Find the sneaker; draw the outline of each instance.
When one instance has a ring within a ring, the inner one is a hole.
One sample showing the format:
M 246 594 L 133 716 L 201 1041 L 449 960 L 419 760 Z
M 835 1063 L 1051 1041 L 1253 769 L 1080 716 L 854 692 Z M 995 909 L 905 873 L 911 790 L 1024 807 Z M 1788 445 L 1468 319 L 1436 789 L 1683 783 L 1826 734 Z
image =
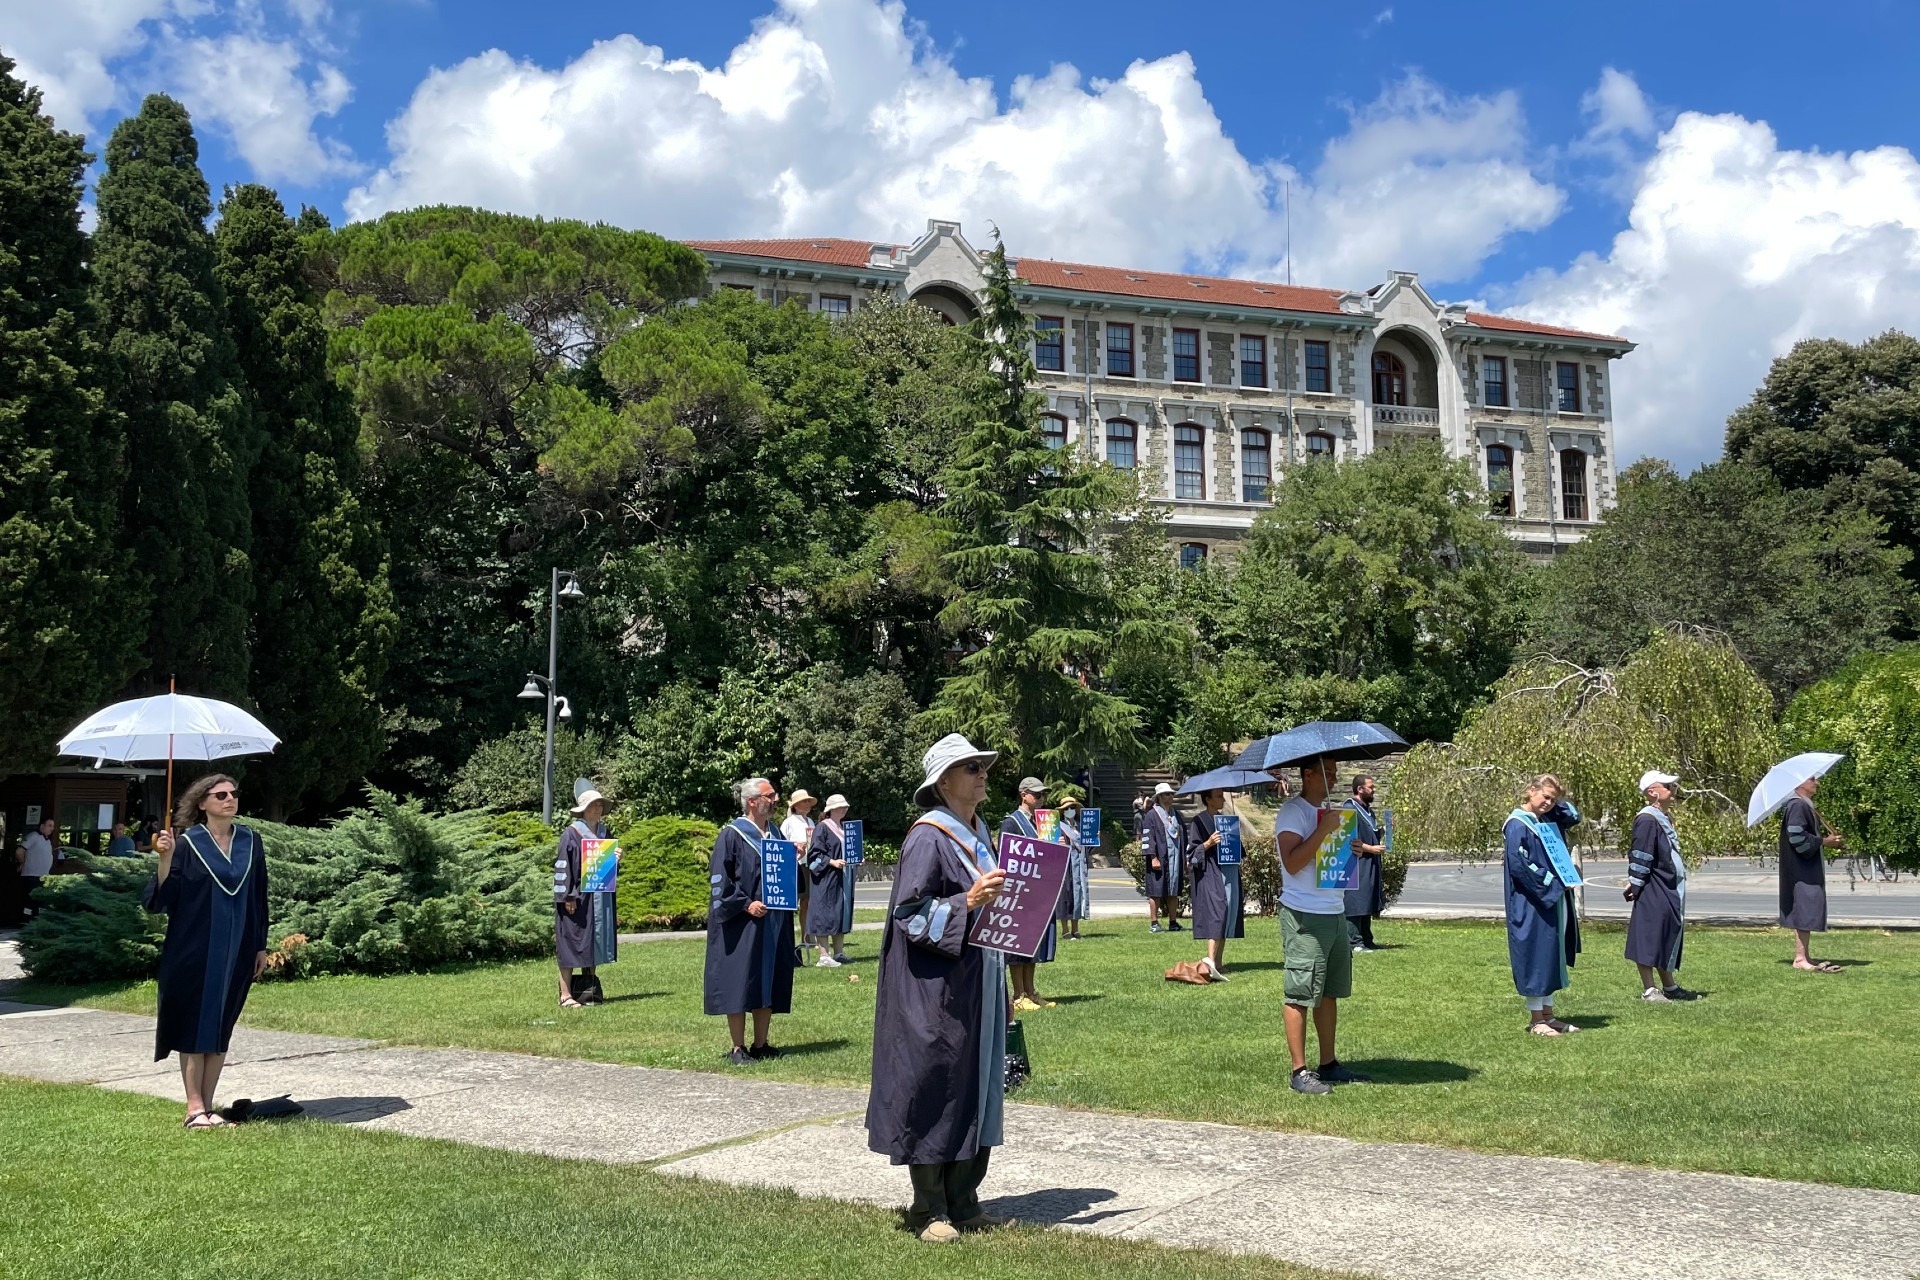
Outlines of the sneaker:
M 850 957 L 843 950 L 834 953 L 832 959 L 839 965 L 846 965 L 851 963 Z
M 1648 987 L 1643 992 L 1641 999 L 1646 1002 L 1655 1003 L 1671 1003 L 1670 997 L 1658 987 Z
M 1039 1003 L 1032 1000 L 1023 995 L 1015 999 L 1012 1007 L 1019 1012 L 1028 1012 L 1037 1011 L 1042 1007 Z
M 814 967 L 827 968 L 840 967 L 842 962 L 830 956 L 822 954 L 816 962 Z
M 1337 1061 L 1321 1064 L 1316 1073 L 1321 1082 L 1332 1084 L 1371 1083 L 1371 1076 L 1352 1071 Z
M 928 1222 L 918 1233 L 918 1237 L 922 1242 L 944 1244 L 957 1242 L 960 1238 L 960 1232 L 944 1217 L 937 1217 Z
M 730 1051 L 726 1056 L 727 1061 L 732 1065 L 741 1066 L 752 1065 L 756 1059 L 745 1049 L 737 1048 Z
M 1177 932 L 1184 931 L 1183 927 L 1177 920 L 1169 923 L 1167 927 L 1169 932 Z
M 782 1056 L 781 1050 L 769 1043 L 750 1047 L 747 1051 L 750 1057 L 756 1060 L 767 1060 L 776 1059 Z
M 1323 1095 L 1332 1093 L 1332 1087 L 1323 1081 L 1317 1073 L 1307 1067 L 1293 1071 L 1290 1080 L 1290 1088 L 1296 1092 L 1312 1095 Z
M 1351 948 L 1351 953 L 1356 955 L 1365 954 L 1371 954 L 1380 949 L 1374 946 L 1360 945 L 1356 945 Z
M 1163 927 L 1158 921 L 1150 922 L 1150 933 L 1157 934 L 1163 932 Z
M 1698 999 L 1698 994 L 1678 985 L 1662 989 L 1664 996 L 1670 1001 L 1690 1001 Z

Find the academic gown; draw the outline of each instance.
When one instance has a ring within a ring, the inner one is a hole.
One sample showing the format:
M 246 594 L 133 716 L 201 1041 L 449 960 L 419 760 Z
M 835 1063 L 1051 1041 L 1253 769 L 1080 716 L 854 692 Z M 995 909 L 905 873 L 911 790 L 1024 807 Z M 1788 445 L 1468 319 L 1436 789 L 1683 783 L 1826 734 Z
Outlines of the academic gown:
M 1353 860 L 1354 886 L 1344 891 L 1344 914 L 1349 917 L 1368 917 L 1380 915 L 1385 909 L 1383 880 L 1380 857 L 1356 854 Z M 1355 843 L 1373 845 L 1380 844 L 1378 824 L 1372 811 L 1357 799 L 1349 800 L 1348 807 L 1358 815 Z
M 1191 905 L 1191 932 L 1196 940 L 1235 939 L 1244 937 L 1244 906 L 1241 889 L 1241 867 L 1237 864 L 1221 865 L 1217 859 L 1219 845 L 1207 849 L 1206 842 L 1217 830 L 1215 815 L 1203 809 L 1188 825 L 1186 841 L 1187 864 L 1192 876 Z
M 1684 938 L 1685 870 L 1678 841 L 1669 820 L 1650 807 L 1636 815 L 1632 828 L 1628 881 L 1639 888 L 1634 900 L 1626 937 L 1625 958 L 1633 963 L 1671 971 L 1680 968 Z
M 1162 899 L 1179 897 L 1182 890 L 1181 858 L 1184 843 L 1181 820 L 1175 811 L 1156 805 L 1147 811 L 1143 821 L 1143 856 L 1146 864 L 1145 879 L 1146 897 Z M 1152 864 L 1157 857 L 1161 862 L 1161 868 L 1155 869 Z
M 1037 825 L 1021 809 L 1017 809 L 1000 825 L 999 834 L 1019 836 L 1038 840 Z M 1037 949 L 1030 958 L 1033 963 L 1049 963 L 1055 960 L 1057 953 L 1057 925 L 1050 922 Z M 1056 901 L 1053 919 L 1059 919 L 1058 901 Z M 1067 890 L 1063 882 L 1062 895 Z
M 766 1007 L 777 1013 L 790 1013 L 795 958 L 793 912 L 769 910 L 758 919 L 746 911 L 749 904 L 762 898 L 761 855 L 757 837 L 750 840 L 740 828 L 752 825 L 742 818 L 720 829 L 709 864 L 711 889 L 704 976 L 704 1010 L 709 1015 L 739 1014 Z
M 268 928 L 267 872 L 262 844 L 251 828 L 235 823 L 230 855 L 224 855 L 204 825 L 196 826 L 179 836 L 166 881 L 151 877 L 141 897 L 146 911 L 168 915 L 166 936 L 158 971 L 158 1011 L 155 1061 L 172 1054 L 225 1053 L 252 983 L 254 959 L 265 948 Z
M 1821 824 L 1813 804 L 1802 796 L 1796 795 L 1789 799 L 1781 813 L 1781 833 L 1778 847 L 1780 868 L 1780 927 L 1798 930 L 1823 931 L 1827 926 L 1827 904 L 1824 884 L 1825 854 Z
M 807 871 L 811 884 L 805 931 L 816 937 L 825 938 L 850 932 L 853 921 L 853 879 L 848 868 L 837 868 L 830 865 L 833 860 L 844 858 L 844 842 L 842 836 L 834 832 L 829 823 L 822 821 L 814 827 L 807 852 Z
M 1087 852 L 1077 830 L 1062 824 L 1061 838 L 1069 848 L 1068 870 L 1054 917 L 1056 921 L 1084 920 L 1090 918 L 1090 888 Z
M 555 940 L 558 965 L 568 969 L 585 969 L 612 962 L 617 956 L 617 924 L 614 893 L 585 893 L 581 891 L 584 822 L 571 822 L 560 835 L 554 865 Z M 607 838 L 604 823 L 594 831 L 595 838 Z M 570 913 L 565 907 L 569 902 L 575 907 Z
M 923 820 L 913 827 L 904 841 L 888 907 L 877 981 L 872 1081 L 866 1119 L 870 1150 L 887 1155 L 892 1164 L 946 1164 L 967 1160 L 1002 1142 L 1007 1003 L 1004 956 L 966 941 L 971 924 L 965 894 L 978 875 L 996 866 L 982 825 L 972 835 L 979 844 L 970 851 L 955 837 Z M 959 831 L 959 819 L 936 810 Z
M 1569 970 L 1581 948 L 1578 923 L 1567 888 L 1556 874 L 1541 839 L 1516 817 L 1509 817 L 1505 827 L 1505 892 L 1510 961 L 1516 987 L 1521 996 L 1545 997 L 1569 985 Z M 1571 804 L 1562 800 L 1541 822 L 1555 824 L 1563 833 L 1582 820 Z

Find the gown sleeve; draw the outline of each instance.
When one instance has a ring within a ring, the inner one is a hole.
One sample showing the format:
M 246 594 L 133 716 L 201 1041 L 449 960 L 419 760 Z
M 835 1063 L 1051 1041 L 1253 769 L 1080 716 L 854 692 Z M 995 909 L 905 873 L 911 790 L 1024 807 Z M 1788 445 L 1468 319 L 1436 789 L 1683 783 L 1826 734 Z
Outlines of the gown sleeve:
M 712 891 L 710 918 L 729 920 L 743 913 L 753 899 L 741 871 L 738 849 L 741 838 L 729 827 L 723 827 L 717 836 L 710 866 L 710 880 Z
M 1635 817 L 1631 834 L 1628 875 L 1630 886 L 1637 891 L 1645 885 L 1653 870 L 1665 843 L 1664 834 L 1658 822 L 1651 816 L 1643 813 Z
M 1815 821 L 1816 816 L 1811 805 L 1797 797 L 1795 802 L 1791 802 L 1783 814 L 1783 825 L 1787 840 L 1794 851 L 1803 857 L 1812 857 L 1822 852 L 1822 840 Z
M 163 883 L 156 874 L 150 878 L 142 892 L 141 905 L 150 914 L 168 914 L 178 905 L 182 889 L 182 855 L 191 856 L 185 847 L 184 836 L 177 836 L 174 853 L 168 876 Z
M 823 822 L 815 827 L 807 854 L 806 865 L 813 883 L 818 884 L 826 875 L 830 869 L 829 865 L 836 852 L 830 848 L 831 834 Z
M 943 840 L 932 828 L 921 826 L 910 832 L 902 853 L 895 896 L 894 923 L 907 943 L 957 960 L 966 944 L 968 920 L 965 886 L 957 894 L 951 892 L 953 881 L 944 871 Z
M 1543 852 L 1536 855 L 1528 839 L 1530 833 L 1518 819 L 1509 819 L 1505 829 L 1505 862 L 1508 878 L 1522 894 L 1543 911 L 1553 911 L 1564 893 L 1564 887 L 1552 870 Z

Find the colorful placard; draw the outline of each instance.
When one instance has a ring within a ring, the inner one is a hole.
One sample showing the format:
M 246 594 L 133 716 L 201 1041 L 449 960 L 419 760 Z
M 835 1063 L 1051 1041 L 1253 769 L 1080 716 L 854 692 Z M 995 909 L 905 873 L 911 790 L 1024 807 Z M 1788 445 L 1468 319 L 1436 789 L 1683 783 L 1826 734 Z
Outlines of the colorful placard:
M 968 939 L 976 946 L 1024 958 L 1035 954 L 1049 931 L 1068 867 L 1067 845 L 1004 833 L 999 837 L 998 864 L 1007 874 L 998 896 L 977 914 Z
M 863 820 L 850 820 L 842 823 L 843 858 L 848 866 L 858 866 L 864 862 L 864 839 Z
M 1040 839 L 1049 842 L 1059 842 L 1060 818 L 1057 810 L 1044 808 L 1035 810 L 1034 823 Z
M 1241 820 L 1238 815 L 1220 814 L 1214 817 L 1216 830 L 1220 837 L 1215 853 L 1215 861 L 1221 866 L 1240 865 L 1243 859 Z
M 617 840 L 598 838 L 582 838 L 580 892 L 588 893 L 615 892 L 620 850 Z
M 1097 808 L 1082 808 L 1079 812 L 1079 835 L 1083 844 L 1090 848 L 1097 847 L 1101 841 L 1101 810 Z
M 1389 852 L 1393 851 L 1394 833 L 1394 814 L 1392 809 L 1382 809 L 1381 814 L 1381 832 L 1382 844 L 1385 851 Z
M 1358 813 L 1348 808 L 1318 811 L 1323 817 L 1330 812 L 1340 817 L 1340 824 L 1322 843 L 1315 857 L 1317 886 L 1322 889 L 1348 889 L 1356 887 L 1354 843 L 1358 828 Z
M 761 840 L 762 883 L 760 901 L 770 911 L 797 911 L 799 906 L 798 852 L 794 842 L 782 838 L 768 836 Z

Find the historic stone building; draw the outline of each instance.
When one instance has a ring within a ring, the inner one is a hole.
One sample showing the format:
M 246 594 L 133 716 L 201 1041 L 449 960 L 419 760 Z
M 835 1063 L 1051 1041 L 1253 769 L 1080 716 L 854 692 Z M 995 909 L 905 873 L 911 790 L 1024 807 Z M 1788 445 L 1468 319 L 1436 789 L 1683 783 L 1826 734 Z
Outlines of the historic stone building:
M 1399 442 L 1433 438 L 1474 461 L 1493 496 L 1493 514 L 1530 553 L 1542 557 L 1579 538 L 1615 497 L 1610 363 L 1634 348 L 1623 339 L 1496 316 L 1434 301 L 1411 272 L 1397 271 L 1372 288 L 1348 291 L 1020 258 L 1018 296 L 1040 331 L 1034 350 L 1053 443 L 1147 473 L 1152 490 L 1170 507 L 1171 531 L 1187 564 L 1238 538 L 1266 506 L 1269 489 L 1284 469 L 1322 457 L 1349 458 Z M 825 313 L 849 314 L 886 289 L 962 323 L 974 315 L 983 281 L 982 258 L 955 223 L 934 220 L 912 246 L 829 239 L 692 241 L 709 261 L 714 286 L 748 289 L 769 302 L 794 301 Z

